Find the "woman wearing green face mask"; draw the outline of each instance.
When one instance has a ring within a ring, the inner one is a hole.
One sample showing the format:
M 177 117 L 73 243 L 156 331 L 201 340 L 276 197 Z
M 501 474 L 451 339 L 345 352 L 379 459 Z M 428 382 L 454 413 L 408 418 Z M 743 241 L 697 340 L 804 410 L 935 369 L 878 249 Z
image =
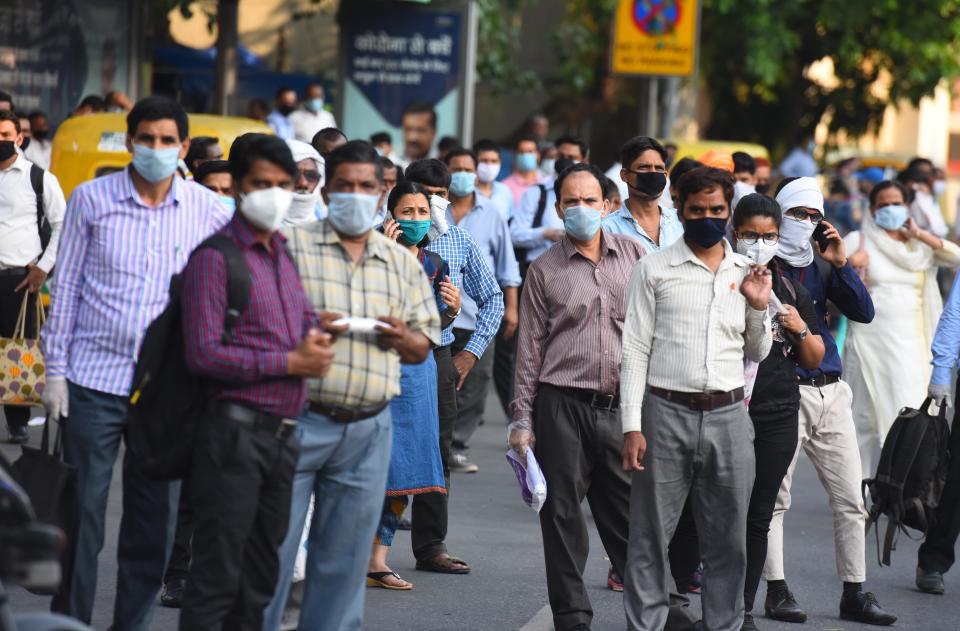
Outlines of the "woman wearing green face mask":
M 410 590 L 414 585 L 404 580 L 387 565 L 387 555 L 410 495 L 434 492 L 446 492 L 444 476 L 439 447 L 439 414 L 437 390 L 437 364 L 431 352 L 422 364 L 401 364 L 401 393 L 390 402 L 393 430 L 393 446 L 384 507 L 368 567 L 367 586 L 396 590 Z M 389 215 L 383 227 L 384 235 L 395 239 L 419 260 L 433 288 L 441 314 L 441 327 L 451 326 L 460 310 L 460 292 L 450 281 L 448 267 L 441 257 L 422 248 L 431 222 L 429 195 L 420 185 L 402 181 L 392 190 L 387 203 Z

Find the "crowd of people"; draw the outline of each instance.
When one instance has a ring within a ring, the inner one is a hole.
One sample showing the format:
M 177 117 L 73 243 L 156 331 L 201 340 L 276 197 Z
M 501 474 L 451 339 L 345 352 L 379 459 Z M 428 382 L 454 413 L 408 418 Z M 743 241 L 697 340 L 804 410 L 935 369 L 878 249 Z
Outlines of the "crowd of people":
M 296 604 L 303 631 L 362 629 L 365 588 L 412 590 L 387 561 L 397 529 L 409 527 L 417 570 L 453 575 L 470 573 L 470 564 L 447 549 L 451 473 L 477 473 L 469 451 L 492 386 L 508 418 L 507 445 L 526 466 L 535 456 L 549 489 L 539 513 L 550 608 L 558 631 L 589 630 L 593 614 L 583 575 L 587 554 L 586 499 L 610 562 L 607 586 L 622 592 L 629 629 L 747 631 L 762 627 L 755 601 L 763 578 L 765 616 L 802 623 L 808 616 L 786 581 L 783 551 L 794 470 L 803 452 L 817 470 L 833 513 L 840 618 L 879 626 L 898 620 L 867 590 L 864 498 L 861 491 L 897 411 L 929 397 L 946 406 L 960 352 L 960 288 L 943 305 L 937 271 L 960 265 L 938 205 L 938 174 L 929 160 L 916 159 L 895 178 L 847 164 L 824 194 L 804 143 L 775 172 L 764 157 L 718 151 L 679 160 L 654 137 L 629 137 L 619 149 L 619 170 L 599 171 L 584 140 L 566 134 L 548 144 L 544 118 L 514 142 L 511 174 L 502 178 L 503 149 L 491 140 L 436 142 L 437 119 L 429 104 L 411 103 L 404 112 L 402 157 L 387 133 L 349 140 L 325 109 L 323 88 L 313 84 L 298 109 L 295 92 L 281 89 L 268 120 L 277 135 L 243 134 L 224 152 L 216 139 L 190 138 L 187 114 L 177 102 L 158 96 L 125 105 L 131 166 L 80 185 L 67 200 L 35 148 L 49 139 L 41 112 L 22 117 L 0 101 L 0 290 L 0 334 L 11 335 L 24 299 L 33 301 L 50 276 L 50 311 L 39 336 L 46 366 L 43 406 L 64 429 L 64 459 L 77 469 L 80 512 L 71 567 L 53 608 L 91 622 L 111 479 L 126 429 L 136 360 L 147 328 L 178 291 L 186 370 L 208 388 L 209 400 L 196 424 L 188 475 L 180 483 L 151 478 L 125 450 L 113 629 L 147 631 L 155 602 L 181 608 L 180 629 L 279 630 Z M 937 515 L 918 556 L 916 583 L 921 591 L 942 595 L 960 527 L 960 458 L 955 458 Z M 28 442 L 26 408 L 4 408 L 11 441 Z M 232 294 L 238 266 L 249 280 L 246 304 L 238 311 Z M 688 607 L 691 590 L 702 592 L 702 621 Z

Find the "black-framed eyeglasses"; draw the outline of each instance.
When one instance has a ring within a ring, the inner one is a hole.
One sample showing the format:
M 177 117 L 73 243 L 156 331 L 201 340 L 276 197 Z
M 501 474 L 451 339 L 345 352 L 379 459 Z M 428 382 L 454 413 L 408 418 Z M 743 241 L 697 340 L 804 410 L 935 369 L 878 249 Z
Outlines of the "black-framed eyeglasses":
M 311 170 L 299 170 L 299 176 L 302 177 L 309 183 L 315 184 L 319 182 L 321 178 L 319 171 Z
M 779 233 L 773 232 L 760 234 L 756 232 L 749 231 L 745 232 L 737 233 L 737 238 L 748 245 L 753 245 L 762 239 L 763 243 L 770 246 L 775 245 L 779 242 L 780 237 Z
M 823 221 L 824 215 L 816 211 L 810 212 L 804 208 L 798 207 L 787 211 L 784 213 L 788 216 L 801 221 L 809 220 L 812 224 L 816 225 Z

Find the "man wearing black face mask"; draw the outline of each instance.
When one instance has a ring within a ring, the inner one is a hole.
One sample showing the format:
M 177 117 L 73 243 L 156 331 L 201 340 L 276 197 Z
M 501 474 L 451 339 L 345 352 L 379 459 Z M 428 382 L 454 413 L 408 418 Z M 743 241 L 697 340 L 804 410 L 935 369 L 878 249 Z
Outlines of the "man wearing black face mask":
M 49 169 L 52 149 L 52 142 L 50 138 L 50 133 L 49 122 L 46 115 L 40 111 L 32 111 L 28 117 L 31 129 L 32 139 L 28 146 L 23 148 L 24 156 L 39 167 L 45 169 Z
M 667 534 L 674 531 L 688 494 L 701 538 L 700 552 L 710 579 L 702 594 L 703 617 L 714 631 L 739 631 L 743 622 L 743 594 L 746 566 L 746 513 L 754 477 L 753 433 L 744 398 L 743 360 L 763 361 L 773 344 L 767 306 L 772 285 L 768 270 L 751 266 L 746 258 L 735 254 L 725 238 L 734 184 L 728 172 L 702 166 L 684 175 L 677 184 L 685 237 L 666 249 L 642 258 L 627 284 L 621 379 L 621 418 L 624 435 L 623 468 L 633 473 L 631 496 L 631 525 L 625 579 L 625 606 L 629 629 L 663 629 L 668 620 Z
M 276 94 L 276 103 L 275 108 L 267 117 L 266 121 L 277 136 L 285 140 L 294 139 L 295 135 L 292 123 L 289 116 L 297 107 L 297 97 L 296 93 L 292 88 L 286 87 L 281 87 Z
M 669 246 L 683 235 L 683 228 L 674 209 L 660 207 L 660 199 L 667 184 L 666 160 L 668 155 L 666 150 L 656 139 L 642 136 L 637 136 L 626 142 L 620 150 L 622 166 L 620 178 L 627 183 L 629 194 L 622 207 L 604 220 L 603 228 L 611 233 L 627 235 L 640 240 L 647 252 L 654 252 Z

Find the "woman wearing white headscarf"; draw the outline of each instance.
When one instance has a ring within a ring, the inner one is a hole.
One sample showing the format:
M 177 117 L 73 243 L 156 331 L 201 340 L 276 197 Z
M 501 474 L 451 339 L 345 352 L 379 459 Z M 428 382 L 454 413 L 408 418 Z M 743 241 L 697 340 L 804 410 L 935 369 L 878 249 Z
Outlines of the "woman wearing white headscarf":
M 931 343 L 943 306 L 936 279 L 938 266 L 957 267 L 960 263 L 960 247 L 919 228 L 906 207 L 907 191 L 898 182 L 884 181 L 877 185 L 870 194 L 871 213 L 865 214 L 860 231 L 850 233 L 845 237 L 850 263 L 861 271 L 876 309 L 876 318 L 868 325 L 850 322 L 845 347 L 845 375 L 853 390 L 853 413 L 857 430 L 864 478 L 871 477 L 883 440 L 902 407 L 918 407 L 925 397 L 931 371 Z

